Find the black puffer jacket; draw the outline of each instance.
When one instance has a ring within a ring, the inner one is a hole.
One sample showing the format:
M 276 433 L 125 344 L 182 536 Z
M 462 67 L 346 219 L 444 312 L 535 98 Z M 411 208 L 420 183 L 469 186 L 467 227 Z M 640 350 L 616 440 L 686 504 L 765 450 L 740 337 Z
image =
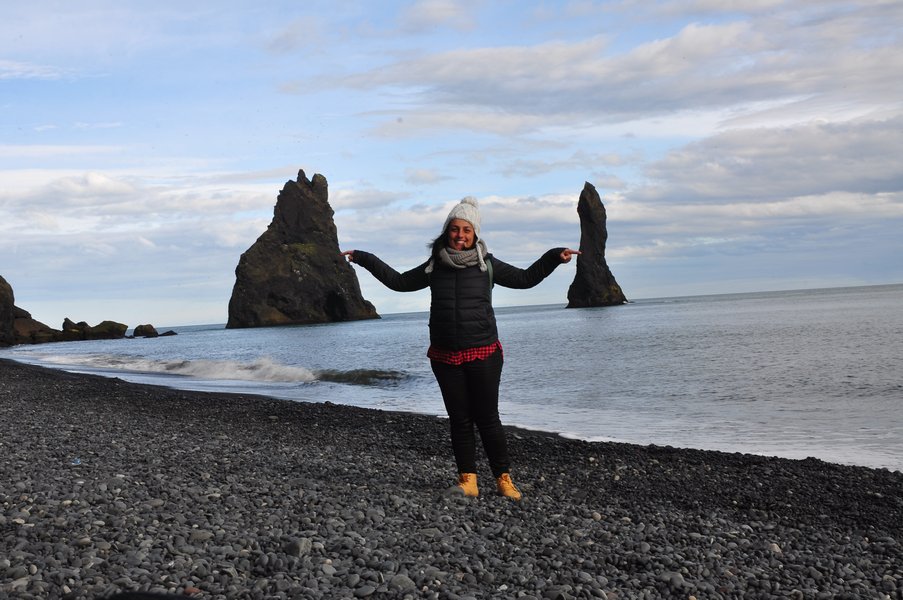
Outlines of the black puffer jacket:
M 371 253 L 354 250 L 353 261 L 365 268 L 381 282 L 392 290 L 403 292 L 431 288 L 430 329 L 430 342 L 433 347 L 448 350 L 460 350 L 492 344 L 498 339 L 496 322 L 491 302 L 491 292 L 488 272 L 481 271 L 477 266 L 460 269 L 451 268 L 437 262 L 431 275 L 425 272 L 428 261 L 404 273 L 399 273 Z M 527 269 L 520 269 L 488 255 L 485 260 L 493 262 L 493 283 L 509 288 L 522 289 L 534 287 L 549 275 L 561 263 L 560 255 L 564 248 L 555 248 L 548 251 Z

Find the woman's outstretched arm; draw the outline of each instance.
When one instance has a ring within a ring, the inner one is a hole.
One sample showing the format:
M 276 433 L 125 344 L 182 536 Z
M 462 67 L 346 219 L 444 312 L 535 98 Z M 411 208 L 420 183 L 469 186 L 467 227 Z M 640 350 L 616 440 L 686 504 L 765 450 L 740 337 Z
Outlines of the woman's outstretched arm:
M 505 287 L 523 289 L 534 287 L 551 274 L 558 265 L 569 262 L 573 255 L 580 255 L 579 251 L 566 248 L 554 248 L 547 251 L 527 269 L 520 269 L 491 256 L 494 271 L 493 281 Z
M 391 290 L 402 292 L 418 291 L 429 286 L 429 279 L 425 269 L 428 261 L 404 273 L 400 273 L 372 254 L 361 250 L 349 250 L 341 253 L 349 262 L 358 264 L 366 269 L 378 280 Z

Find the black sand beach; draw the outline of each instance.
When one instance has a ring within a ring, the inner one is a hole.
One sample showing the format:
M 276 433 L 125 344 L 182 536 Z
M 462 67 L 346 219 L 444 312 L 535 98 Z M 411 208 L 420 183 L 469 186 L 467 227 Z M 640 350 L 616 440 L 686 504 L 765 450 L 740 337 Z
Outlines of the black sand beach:
M 657 447 L 583 442 L 512 429 L 513 476 L 526 496 L 519 504 L 495 496 L 487 467 L 480 465 L 481 498 L 469 500 L 449 490 L 455 475 L 445 421 L 433 417 L 373 411 L 326 404 L 304 404 L 249 396 L 194 393 L 56 371 L 0 360 L 0 598 L 102 598 L 123 591 L 148 591 L 200 598 L 742 598 L 903 598 L 903 473 L 804 461 Z

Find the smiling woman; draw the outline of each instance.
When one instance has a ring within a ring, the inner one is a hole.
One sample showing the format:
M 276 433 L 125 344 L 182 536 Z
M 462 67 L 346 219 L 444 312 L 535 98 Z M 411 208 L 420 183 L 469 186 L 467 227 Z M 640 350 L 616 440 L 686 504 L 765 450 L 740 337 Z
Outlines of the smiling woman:
M 536 286 L 560 264 L 569 262 L 576 251 L 564 248 L 556 248 L 548 251 L 528 269 L 522 270 L 501 261 L 489 253 L 485 242 L 480 238 L 481 216 L 476 198 L 467 197 L 451 209 L 439 235 L 431 245 L 431 256 L 426 262 L 404 273 L 399 273 L 371 254 L 357 250 L 343 252 L 349 261 L 360 264 L 385 285 L 394 291 L 409 292 L 429 288 L 431 296 L 429 325 L 430 345 L 427 353 L 449 417 L 450 433 L 458 474 L 458 487 L 466 497 L 478 497 L 475 428 L 479 433 L 499 495 L 519 501 L 522 495 L 511 479 L 506 434 L 499 416 L 499 388 L 503 364 L 503 355 L 492 304 L 492 288 L 496 283 L 509 288 L 523 289 Z

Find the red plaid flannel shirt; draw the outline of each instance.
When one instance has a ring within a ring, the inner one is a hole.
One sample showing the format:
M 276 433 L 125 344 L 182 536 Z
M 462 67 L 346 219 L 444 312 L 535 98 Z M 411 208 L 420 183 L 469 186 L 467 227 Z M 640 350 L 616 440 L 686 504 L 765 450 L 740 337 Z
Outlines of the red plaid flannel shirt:
M 439 349 L 432 346 L 428 349 L 427 355 L 430 359 L 447 364 L 456 366 L 476 360 L 484 360 L 493 354 L 497 351 L 502 351 L 501 343 L 498 340 L 492 344 L 486 346 L 478 347 L 457 351 L 451 351 Z

